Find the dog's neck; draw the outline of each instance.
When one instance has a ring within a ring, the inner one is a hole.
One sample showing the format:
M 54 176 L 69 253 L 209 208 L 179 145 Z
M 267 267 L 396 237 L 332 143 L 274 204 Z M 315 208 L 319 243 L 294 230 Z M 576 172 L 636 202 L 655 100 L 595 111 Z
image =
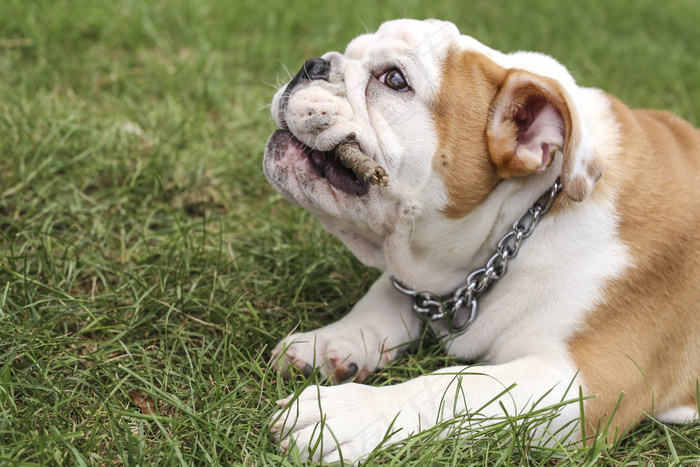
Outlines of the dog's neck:
M 490 258 L 483 267 L 475 270 L 467 276 L 465 283 L 449 295 L 440 295 L 427 291 L 413 290 L 403 284 L 396 278 L 392 277 L 394 287 L 400 292 L 412 298 L 414 311 L 429 321 L 442 321 L 450 334 L 462 334 L 476 318 L 478 311 L 477 300 L 480 295 L 488 290 L 491 285 L 503 277 L 507 272 L 508 262 L 516 257 L 522 244 L 534 231 L 538 223 L 550 210 L 556 198 L 562 190 L 562 185 L 559 177 L 554 183 L 528 210 L 520 219 L 513 223 L 512 227 L 498 242 L 495 253 Z
M 416 290 L 428 290 L 441 296 L 450 294 L 463 285 L 465 279 L 471 272 L 484 266 L 494 253 L 495 248 L 501 238 L 541 195 L 550 188 L 559 175 L 561 158 L 557 157 L 552 165 L 545 173 L 524 178 L 511 178 L 502 180 L 487 198 L 470 214 L 462 218 L 450 220 L 438 212 L 401 218 L 393 231 L 384 238 L 382 253 L 385 264 L 384 270 L 410 288 Z M 448 243 L 439 239 L 450 239 Z

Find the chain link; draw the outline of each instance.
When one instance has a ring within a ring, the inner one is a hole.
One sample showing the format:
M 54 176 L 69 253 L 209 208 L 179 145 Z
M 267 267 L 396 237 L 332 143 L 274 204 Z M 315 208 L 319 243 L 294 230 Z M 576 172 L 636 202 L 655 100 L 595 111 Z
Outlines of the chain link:
M 495 254 L 489 259 L 484 267 L 476 270 L 468 275 L 466 284 L 457 289 L 453 294 L 446 296 L 441 296 L 425 291 L 415 291 L 404 286 L 393 277 L 392 281 L 395 287 L 400 292 L 413 298 L 413 308 L 415 312 L 431 321 L 443 320 L 450 334 L 461 334 L 470 326 L 477 316 L 477 297 L 484 292 L 495 282 L 502 278 L 506 274 L 509 261 L 516 257 L 521 246 L 522 241 L 530 236 L 537 224 L 550 210 L 556 197 L 562 190 L 562 183 L 557 179 L 550 189 L 541 196 L 498 242 Z M 467 311 L 466 316 L 459 316 L 462 309 Z

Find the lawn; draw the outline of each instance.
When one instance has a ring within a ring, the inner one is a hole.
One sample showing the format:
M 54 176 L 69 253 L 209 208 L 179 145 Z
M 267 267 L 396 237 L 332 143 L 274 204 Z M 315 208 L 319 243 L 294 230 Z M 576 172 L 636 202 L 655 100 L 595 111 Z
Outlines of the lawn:
M 267 106 L 276 88 L 308 58 L 342 48 L 355 35 L 375 28 L 384 20 L 403 16 L 447 18 L 481 41 L 504 51 L 527 49 L 547 52 L 566 64 L 582 84 L 606 89 L 634 106 L 665 108 L 700 125 L 700 7 L 691 0 L 616 2 L 499 1 L 383 2 L 356 0 L 351 2 L 247 0 L 3 0 L 0 9 L 0 465 L 302 465 L 294 455 L 284 458 L 266 431 L 276 400 L 309 384 L 302 380 L 283 381 L 269 368 L 270 349 L 292 329 L 310 330 L 343 315 L 378 275 L 358 262 L 307 213 L 285 202 L 267 183 L 260 167 L 265 141 L 274 128 Z M 700 464 L 700 427 L 646 424 L 619 442 L 565 450 L 535 450 L 527 446 L 527 435 L 513 436 L 514 427 L 493 431 L 470 443 L 419 436 L 406 446 L 375 453 L 372 462 L 387 465 L 552 465 L 565 464 L 636 465 Z M 368 384 L 393 384 L 455 362 L 428 342 L 371 378 Z

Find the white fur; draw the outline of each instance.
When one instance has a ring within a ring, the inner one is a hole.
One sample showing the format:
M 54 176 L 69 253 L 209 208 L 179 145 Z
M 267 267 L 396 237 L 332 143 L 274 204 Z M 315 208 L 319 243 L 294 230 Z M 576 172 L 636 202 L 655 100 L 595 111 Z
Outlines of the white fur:
M 659 414 L 654 417 L 657 421 L 667 424 L 687 424 L 698 420 L 698 407 L 683 406 L 679 406 Z
M 437 133 L 428 106 L 440 88 L 440 65 L 451 47 L 480 52 L 506 68 L 520 68 L 558 80 L 572 97 L 579 116 L 584 149 L 614 150 L 617 146 L 608 100 L 601 92 L 578 88 L 566 69 L 549 56 L 520 52 L 505 56 L 460 33 L 448 22 L 400 20 L 386 23 L 375 33 L 355 38 L 343 56 L 334 52 L 324 56 L 344 77 L 344 82 L 314 83 L 290 96 L 288 116 L 278 111 L 283 87 L 273 100 L 273 116 L 305 143 L 326 149 L 335 146 L 350 130 L 357 133 L 363 150 L 387 168 L 390 174 L 390 187 L 373 189 L 362 199 L 336 192 L 320 182 L 310 191 L 291 181 L 277 188 L 289 199 L 313 211 L 328 230 L 339 236 L 362 261 L 386 271 L 344 319 L 320 329 L 287 337 L 273 351 L 285 367 L 291 363 L 317 365 L 322 375 L 332 374 L 338 357 L 357 364 L 360 372 L 373 372 L 404 351 L 406 343 L 420 337 L 420 323 L 407 298 L 392 288 L 389 274 L 414 287 L 445 295 L 463 284 L 468 273 L 485 264 L 499 240 L 538 197 L 550 187 L 562 169 L 560 152 L 545 173 L 502 181 L 479 207 L 462 219 L 448 219 L 441 211 L 448 203 L 446 189 L 434 171 L 432 157 L 437 148 Z M 392 442 L 451 417 L 480 410 L 483 420 L 503 415 L 499 404 L 486 404 L 512 384 L 518 385 L 500 399 L 508 413 L 525 411 L 543 397 L 540 407 L 576 397 L 586 382 L 579 378 L 565 343 L 584 323 L 588 312 L 603 299 L 603 286 L 624 272 L 629 254 L 618 236 L 613 194 L 605 201 L 590 200 L 546 216 L 509 266 L 509 272 L 479 301 L 479 317 L 466 333 L 447 342 L 449 354 L 488 365 L 475 367 L 455 367 L 393 386 L 374 388 L 353 383 L 328 387 L 311 386 L 274 416 L 272 431 L 286 449 L 293 441 L 306 456 L 329 462 L 340 458 L 358 460 L 375 448 L 392 424 Z M 402 69 L 416 94 L 409 99 L 375 86 L 373 75 L 389 66 Z M 578 405 L 563 407 L 555 425 L 561 427 L 578 418 Z M 319 109 L 326 109 L 326 120 L 310 122 L 304 115 L 317 115 Z M 321 435 L 321 448 L 312 455 L 307 451 Z M 271 172 L 277 162 L 266 159 L 266 172 Z M 574 169 L 585 173 L 586 161 L 581 160 Z

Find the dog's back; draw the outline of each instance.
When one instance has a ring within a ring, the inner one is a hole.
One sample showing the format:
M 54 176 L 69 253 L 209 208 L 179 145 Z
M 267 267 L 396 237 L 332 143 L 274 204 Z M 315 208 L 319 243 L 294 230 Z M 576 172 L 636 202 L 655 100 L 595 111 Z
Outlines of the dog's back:
M 615 401 L 625 394 L 614 416 L 623 429 L 642 416 L 638 408 L 644 407 L 650 415 L 667 422 L 688 422 L 698 416 L 697 383 L 700 373 L 700 131 L 679 117 L 663 111 L 630 109 L 610 95 L 614 116 L 619 125 L 619 148 L 614 158 L 606 161 L 606 174 L 600 182 L 600 190 L 612 190 L 619 216 L 619 235 L 630 248 L 629 266 L 624 276 L 608 285 L 604 301 L 591 316 L 585 329 L 570 342 L 571 351 L 588 385 L 595 388 L 598 397 L 587 402 L 587 415 L 590 421 L 603 420 L 611 415 Z

